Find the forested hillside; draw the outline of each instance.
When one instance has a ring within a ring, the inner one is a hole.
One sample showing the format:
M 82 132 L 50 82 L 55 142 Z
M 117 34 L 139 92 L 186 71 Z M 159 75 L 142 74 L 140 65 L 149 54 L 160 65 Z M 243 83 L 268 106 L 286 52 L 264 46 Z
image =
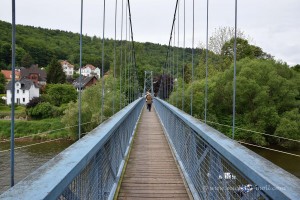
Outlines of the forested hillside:
M 30 26 L 16 25 L 16 65 L 20 67 L 28 67 L 32 64 L 37 64 L 41 67 L 46 67 L 54 56 L 59 60 L 67 60 L 78 68 L 79 66 L 79 34 L 64 31 L 47 29 L 43 28 L 38 28 Z M 161 67 L 165 64 L 166 58 L 167 46 L 158 44 L 148 43 L 150 42 L 144 43 L 135 42 L 136 62 L 139 77 L 143 78 L 144 70 L 151 70 L 157 73 L 161 71 Z M 82 63 L 84 67 L 87 64 L 91 64 L 97 67 L 101 68 L 102 58 L 102 40 L 98 37 L 83 36 L 83 50 Z M 0 20 L 0 69 L 9 69 L 11 65 L 11 24 Z M 104 71 L 106 72 L 113 66 L 114 52 L 114 40 L 109 39 L 105 39 L 105 58 Z M 122 44 L 123 66 L 125 61 L 125 53 L 130 54 L 130 42 L 122 41 L 116 41 L 117 65 L 120 66 L 121 54 L 121 46 Z M 191 49 L 187 48 L 185 52 L 186 60 L 191 60 Z M 179 58 L 180 62 L 183 60 Z
M 241 141 L 264 145 L 275 144 L 290 148 L 299 148 L 300 132 L 300 65 L 292 67 L 281 61 L 277 61 L 269 54 L 263 51 L 260 47 L 249 44 L 245 38 L 237 38 L 236 102 L 236 121 L 237 129 L 235 139 Z M 200 119 L 204 119 L 205 107 L 206 65 L 208 68 L 207 121 L 213 126 L 225 134 L 231 137 L 232 114 L 233 62 L 233 38 L 217 48 L 210 47 L 213 51 L 208 52 L 208 60 L 206 61 L 205 51 L 196 50 L 194 60 L 194 71 L 192 71 L 192 49 L 173 48 L 170 54 L 170 67 L 163 71 L 167 74 L 166 86 L 168 93 L 160 97 L 170 97 L 169 102 L 189 113 L 191 108 L 190 103 L 191 95 L 193 95 L 193 115 Z M 26 67 L 36 63 L 41 67 L 46 67 L 53 58 L 67 60 L 79 68 L 79 34 L 63 31 L 17 25 L 16 42 L 17 46 L 16 59 L 16 65 Z M 157 89 L 160 85 L 161 75 L 165 64 L 168 47 L 165 45 L 135 42 L 136 64 L 140 87 L 143 87 L 144 70 L 152 70 L 157 81 Z M 90 64 L 101 68 L 102 40 L 97 37 L 83 36 L 83 65 Z M 84 102 L 84 117 L 86 122 L 94 121 L 99 117 L 100 103 L 94 103 L 100 99 L 101 83 L 94 87 L 90 87 L 83 96 Z M 0 69 L 9 69 L 11 65 L 11 25 L 0 20 Z M 115 92 L 106 94 L 104 113 L 107 118 L 112 115 L 112 98 L 128 100 L 128 91 L 124 91 L 125 86 L 121 88 L 114 88 L 112 76 L 109 76 L 106 83 L 109 90 Z M 116 41 L 117 55 L 116 65 L 118 71 L 121 64 L 121 48 L 122 50 L 122 62 L 124 67 L 125 57 L 131 55 L 130 42 Z M 114 66 L 114 40 L 105 39 L 105 61 L 104 68 L 106 72 Z M 66 108 L 63 120 L 66 125 L 73 126 L 72 122 L 76 122 L 77 116 L 77 102 L 72 102 Z M 83 130 L 87 132 L 93 129 L 98 123 L 86 125 Z M 88 104 L 93 103 L 99 107 L 94 108 Z M 126 84 L 117 77 L 119 83 Z M 192 72 L 194 72 L 194 81 L 192 81 Z M 171 71 L 178 67 L 178 71 Z M 117 93 L 122 89 L 122 94 Z M 288 138 L 293 140 L 282 139 Z

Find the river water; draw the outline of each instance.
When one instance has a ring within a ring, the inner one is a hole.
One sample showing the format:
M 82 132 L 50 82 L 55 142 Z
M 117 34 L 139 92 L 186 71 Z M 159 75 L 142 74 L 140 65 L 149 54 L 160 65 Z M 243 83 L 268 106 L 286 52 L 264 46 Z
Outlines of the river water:
M 282 153 L 278 152 L 271 151 L 266 149 L 258 148 L 259 147 L 249 146 L 245 145 L 246 147 L 275 164 L 279 166 L 285 170 L 298 177 L 299 179 L 300 177 L 300 157 L 298 157 Z M 270 148 L 298 155 L 300 155 L 300 150 L 287 150 L 283 148 L 276 146 L 272 146 L 268 148 Z
M 17 183 L 39 167 L 41 166 L 60 152 L 72 144 L 71 141 L 62 140 L 60 141 L 50 142 L 24 148 L 15 150 L 15 183 Z M 248 146 L 248 148 L 252 150 L 289 172 L 300 178 L 300 157 L 293 156 L 262 149 L 256 147 Z M 10 152 L 1 152 L 2 151 L 9 148 L 9 142 L 2 143 L 0 142 L 0 194 L 7 190 L 10 184 Z M 16 142 L 15 147 L 22 146 L 34 143 L 35 142 Z M 292 153 L 300 155 L 300 151 L 289 151 Z
M 15 174 L 14 181 L 15 179 L 15 184 L 21 180 L 55 156 L 73 143 L 71 141 L 63 140 L 58 141 L 50 142 L 15 150 Z M 1 152 L 2 151 L 10 148 L 9 142 L 0 142 L 0 190 L 0 194 L 9 189 L 10 185 L 10 152 Z M 37 142 L 26 142 L 16 142 L 15 145 L 17 147 L 32 144 Z

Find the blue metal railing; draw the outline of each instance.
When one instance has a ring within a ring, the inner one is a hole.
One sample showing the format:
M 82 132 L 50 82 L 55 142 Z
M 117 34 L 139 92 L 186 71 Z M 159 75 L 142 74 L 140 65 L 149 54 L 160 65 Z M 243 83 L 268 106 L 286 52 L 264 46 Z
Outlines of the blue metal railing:
M 124 159 L 128 153 L 130 145 L 144 102 L 142 97 L 132 103 L 96 128 L 87 135 L 59 154 L 16 185 L 1 195 L 0 199 L 113 199 L 117 186 L 124 164 Z
M 154 104 L 167 137 L 187 182 L 194 199 L 300 199 L 300 179 L 287 172 L 265 159 L 214 129 L 185 113 L 173 106 L 159 99 L 155 99 Z

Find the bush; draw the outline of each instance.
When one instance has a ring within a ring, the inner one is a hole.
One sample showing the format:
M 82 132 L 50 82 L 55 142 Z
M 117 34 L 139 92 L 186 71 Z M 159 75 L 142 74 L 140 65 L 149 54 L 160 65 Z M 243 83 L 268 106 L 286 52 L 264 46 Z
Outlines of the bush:
M 27 114 L 31 117 L 35 119 L 42 119 L 46 118 L 53 117 L 53 116 L 55 109 L 49 102 L 43 102 L 36 105 L 36 106 L 27 110 Z
M 4 101 L 1 97 L 0 100 L 0 105 L 5 105 L 6 104 L 5 99 Z
M 29 103 L 26 104 L 26 109 L 32 108 L 36 106 L 40 103 L 44 101 L 43 100 L 42 97 L 36 97 L 32 98 L 29 102 Z

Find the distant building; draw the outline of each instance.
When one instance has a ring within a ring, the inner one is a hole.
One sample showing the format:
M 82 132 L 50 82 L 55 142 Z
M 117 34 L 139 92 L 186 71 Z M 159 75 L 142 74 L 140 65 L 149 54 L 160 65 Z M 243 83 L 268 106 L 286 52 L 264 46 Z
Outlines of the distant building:
M 75 81 L 74 79 L 73 86 L 77 89 L 75 90 L 79 91 L 81 87 L 81 90 L 83 90 L 88 87 L 96 84 L 98 79 L 97 78 L 96 76 L 81 76 L 81 84 L 79 84 L 80 78 L 79 76 Z
M 40 91 L 39 87 L 37 87 L 35 83 L 31 80 L 30 79 L 22 78 L 21 80 L 17 80 L 15 83 L 15 100 L 14 100 L 16 104 L 26 105 L 31 99 L 35 97 L 39 97 Z M 12 100 L 12 81 L 11 81 L 7 84 L 6 89 L 6 101 L 7 105 L 10 105 Z
M 1 72 L 4 76 L 7 82 L 11 81 L 12 79 L 12 70 L 1 70 Z M 20 69 L 15 69 L 15 80 L 20 80 Z
M 90 64 L 85 65 L 87 66 L 81 68 L 81 74 L 84 76 L 90 77 L 91 76 L 96 76 L 98 80 L 100 77 L 100 70 L 99 68 L 94 66 Z M 77 72 L 79 74 L 80 72 L 80 68 Z
M 64 61 L 60 61 L 62 67 L 64 72 L 65 73 L 67 77 L 72 77 L 74 73 L 74 66 L 67 61 L 68 60 L 62 60 Z
M 46 71 L 43 69 L 38 68 L 38 65 L 32 65 L 29 69 L 22 67 L 21 70 L 21 79 L 25 78 L 28 79 L 32 80 L 36 85 L 36 86 L 41 87 L 45 85 L 46 85 L 47 75 Z

